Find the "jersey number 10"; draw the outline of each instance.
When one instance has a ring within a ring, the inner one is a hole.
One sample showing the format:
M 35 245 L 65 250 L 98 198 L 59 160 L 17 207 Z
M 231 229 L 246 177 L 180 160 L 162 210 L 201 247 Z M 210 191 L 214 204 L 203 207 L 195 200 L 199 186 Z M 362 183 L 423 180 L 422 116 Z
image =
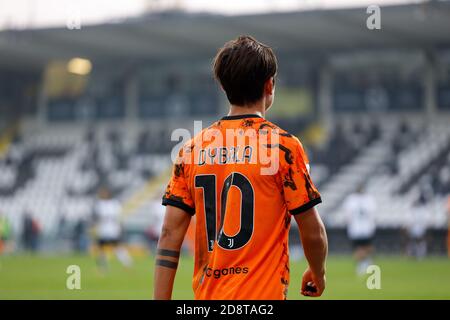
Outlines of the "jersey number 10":
M 243 175 L 234 171 L 225 179 L 221 194 L 220 223 L 220 227 L 218 235 L 216 233 L 217 210 L 216 199 L 216 192 L 217 184 L 215 175 L 199 175 L 195 176 L 195 188 L 203 188 L 204 202 L 204 208 L 207 232 L 208 252 L 213 250 L 215 240 L 217 240 L 218 245 L 224 249 L 233 250 L 241 248 L 249 242 L 253 233 L 254 221 L 254 190 L 249 180 Z M 228 193 L 232 185 L 240 189 L 241 196 L 240 229 L 238 233 L 233 236 L 227 235 L 224 231 L 224 225 Z

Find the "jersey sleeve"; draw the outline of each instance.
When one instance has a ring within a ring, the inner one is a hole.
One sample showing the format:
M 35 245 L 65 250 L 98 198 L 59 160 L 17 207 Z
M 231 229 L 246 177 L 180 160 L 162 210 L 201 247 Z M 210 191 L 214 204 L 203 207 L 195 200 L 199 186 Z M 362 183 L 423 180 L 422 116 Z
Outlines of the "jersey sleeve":
M 309 162 L 306 154 L 298 138 L 292 137 L 289 145 L 284 148 L 285 155 L 280 157 L 280 169 L 281 180 L 285 201 L 289 212 L 294 215 L 307 211 L 316 205 L 322 202 L 321 197 L 311 179 L 309 171 Z
M 167 186 L 166 191 L 163 197 L 162 201 L 162 205 L 166 206 L 168 205 L 176 207 L 181 209 L 192 215 L 196 214 L 195 213 L 195 207 L 194 202 L 190 193 L 187 180 L 185 176 L 186 165 L 183 156 L 183 148 L 181 148 L 177 159 L 173 167 L 172 174 L 171 178 Z

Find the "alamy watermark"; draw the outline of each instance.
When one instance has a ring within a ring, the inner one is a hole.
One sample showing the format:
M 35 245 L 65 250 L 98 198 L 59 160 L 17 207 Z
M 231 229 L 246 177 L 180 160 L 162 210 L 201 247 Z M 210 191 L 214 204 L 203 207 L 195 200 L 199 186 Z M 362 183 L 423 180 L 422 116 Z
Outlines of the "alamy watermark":
M 72 5 L 67 8 L 66 17 L 66 25 L 67 29 L 72 30 L 80 30 L 81 28 L 81 12 L 80 8 L 73 5 Z
M 381 289 L 381 268 L 377 265 L 369 265 L 366 270 L 366 273 L 370 275 L 369 276 L 366 281 L 366 287 L 370 290 L 372 290 L 377 289 L 377 290 Z
M 379 6 L 377 5 L 371 5 L 367 7 L 366 12 L 369 15 L 366 21 L 366 27 L 370 30 L 380 30 L 381 28 L 381 10 Z
M 66 280 L 66 288 L 69 290 L 80 290 L 81 288 L 81 268 L 77 265 L 69 265 L 66 270 L 66 273 L 69 275 Z

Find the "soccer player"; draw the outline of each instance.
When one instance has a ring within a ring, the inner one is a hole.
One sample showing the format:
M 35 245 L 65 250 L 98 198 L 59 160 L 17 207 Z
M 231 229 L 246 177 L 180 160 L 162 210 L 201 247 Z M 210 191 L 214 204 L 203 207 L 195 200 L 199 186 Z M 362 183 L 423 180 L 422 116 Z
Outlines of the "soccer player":
M 296 218 L 306 258 L 310 264 L 303 275 L 301 293 L 306 296 L 318 297 L 323 293 L 325 286 L 325 265 L 327 253 L 327 239 L 324 226 L 315 207 L 321 200 L 320 195 L 310 179 L 308 159 L 299 140 L 263 118 L 274 100 L 277 62 L 272 49 L 249 36 L 241 36 L 223 46 L 214 59 L 214 75 L 226 94 L 230 104 L 230 111 L 227 115 L 204 130 L 181 148 L 162 203 L 167 207 L 157 253 L 154 294 L 154 299 L 171 299 L 175 275 L 182 243 L 192 215 L 196 215 L 195 262 L 192 286 L 197 299 L 286 299 L 289 280 L 289 265 L 288 234 L 292 215 Z M 262 161 L 262 155 L 267 155 L 270 161 Z
M 360 185 L 355 193 L 349 195 L 343 205 L 345 212 L 346 210 L 347 230 L 347 234 L 352 244 L 354 252 L 354 257 L 356 261 L 356 273 L 361 276 L 365 274 L 368 266 L 372 264 L 373 240 L 376 229 L 375 215 L 376 205 L 372 196 L 365 192 L 363 185 Z
M 132 264 L 132 260 L 125 247 L 121 245 L 122 228 L 121 221 L 121 214 L 122 208 L 120 203 L 112 197 L 110 191 L 105 187 L 101 187 L 98 192 L 98 199 L 94 207 L 94 220 L 96 227 L 97 242 L 98 248 L 97 264 L 101 272 L 102 271 L 106 271 L 108 267 L 108 251 L 113 250 L 121 264 L 125 267 L 129 268 Z

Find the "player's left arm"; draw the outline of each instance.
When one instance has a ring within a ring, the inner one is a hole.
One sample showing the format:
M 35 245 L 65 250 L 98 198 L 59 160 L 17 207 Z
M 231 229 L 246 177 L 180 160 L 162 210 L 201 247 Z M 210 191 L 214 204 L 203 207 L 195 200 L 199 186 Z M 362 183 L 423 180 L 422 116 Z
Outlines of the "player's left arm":
M 325 289 L 326 279 L 326 261 L 328 250 L 328 243 L 326 231 L 323 223 L 315 207 L 294 216 L 299 228 L 301 240 L 305 256 L 308 262 L 308 269 L 303 273 L 301 293 L 306 296 L 320 297 Z
M 284 138 L 285 150 L 285 157 L 280 157 L 280 168 L 279 172 L 281 179 L 285 201 L 288 210 L 295 218 L 299 227 L 300 233 L 305 255 L 309 265 L 303 276 L 302 283 L 302 295 L 311 296 L 317 297 L 321 295 L 325 287 L 325 267 L 328 248 L 325 227 L 315 207 L 318 204 L 322 202 L 320 194 L 314 185 L 310 176 L 308 158 L 299 140 L 294 137 Z
M 181 246 L 183 241 L 191 219 L 191 215 L 183 210 L 174 206 L 167 205 L 161 235 L 158 244 L 156 263 L 154 277 L 154 300 L 171 300 L 174 281 L 178 264 Z

